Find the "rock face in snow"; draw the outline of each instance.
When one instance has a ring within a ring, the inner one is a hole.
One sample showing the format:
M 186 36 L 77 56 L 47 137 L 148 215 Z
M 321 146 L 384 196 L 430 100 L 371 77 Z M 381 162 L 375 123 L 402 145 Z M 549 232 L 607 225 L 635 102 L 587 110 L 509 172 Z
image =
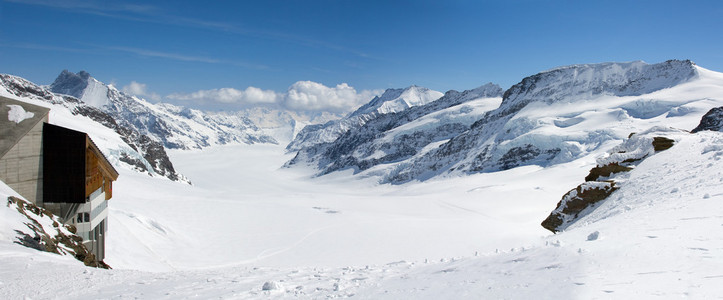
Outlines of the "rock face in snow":
M 349 130 L 361 127 L 370 120 L 375 118 L 380 115 L 400 112 L 412 107 L 426 104 L 441 97 L 442 93 L 425 88 L 416 86 L 411 86 L 404 89 L 387 89 L 381 96 L 377 96 L 368 103 L 355 111 L 348 116 L 339 120 L 330 121 L 324 124 L 320 124 L 304 127 L 295 138 L 286 148 L 290 151 L 297 151 L 304 148 L 309 148 L 319 144 L 333 142 L 338 138 Z
M 544 166 L 573 160 L 598 147 L 608 140 L 622 139 L 621 132 L 611 129 L 626 120 L 645 120 L 665 114 L 681 103 L 662 103 L 656 100 L 632 99 L 690 81 L 698 76 L 696 66 L 690 61 L 672 60 L 657 64 L 648 64 L 641 62 L 576 65 L 554 69 L 525 78 L 505 92 L 500 107 L 487 113 L 472 125 L 471 129 L 454 137 L 449 141 L 419 157 L 398 166 L 382 181 L 397 183 L 428 178 L 445 173 L 471 173 L 503 170 L 533 164 Z M 603 114 L 611 121 L 604 126 L 597 124 L 597 128 L 583 126 L 592 114 Z M 632 102 L 620 104 L 599 100 L 606 99 L 625 99 Z
M 300 163 L 312 164 L 321 170 L 322 175 L 338 170 L 352 168 L 358 171 L 363 171 L 378 165 L 406 160 L 420 153 L 428 145 L 449 139 L 469 129 L 469 127 L 483 112 L 497 107 L 502 90 L 499 86 L 490 83 L 475 89 L 462 92 L 450 91 L 433 102 L 417 101 L 413 103 L 428 102 L 425 104 L 408 107 L 403 97 L 398 96 L 407 94 L 418 95 L 421 88 L 413 86 L 405 90 L 388 90 L 381 96 L 376 98 L 337 124 L 352 120 L 365 120 L 350 128 L 330 142 L 319 142 L 298 151 L 297 156 L 287 164 L 292 165 Z M 309 130 L 323 131 L 324 128 L 313 128 Z M 411 97 L 418 100 L 423 97 Z
M 699 125 L 690 132 L 694 133 L 705 130 L 716 131 L 723 131 L 723 107 L 717 107 L 712 109 L 703 116 Z
M 124 93 L 111 86 L 103 84 L 92 77 L 87 72 L 82 71 L 77 74 L 64 70 L 49 87 L 53 93 L 70 95 L 111 115 L 117 122 L 133 127 L 143 134 L 171 149 L 198 149 L 212 145 L 220 145 L 234 142 L 250 144 L 257 143 L 278 143 L 274 138 L 265 134 L 247 118 L 237 114 L 208 113 L 197 110 L 166 104 L 154 105 L 144 100 Z
M 44 101 L 67 109 L 74 115 L 79 115 L 87 117 L 115 131 L 128 146 L 128 149 L 120 149 L 117 155 L 121 161 L 133 166 L 136 170 L 169 178 L 170 180 L 187 182 L 186 178 L 175 170 L 161 143 L 142 133 L 125 119 L 118 119 L 111 114 L 94 106 L 89 105 L 72 96 L 54 93 L 45 87 L 39 86 L 22 78 L 10 75 L 0 74 L 0 86 L 17 97 Z M 103 149 L 106 155 L 111 156 L 108 149 Z M 84 77 L 82 73 L 78 77 Z

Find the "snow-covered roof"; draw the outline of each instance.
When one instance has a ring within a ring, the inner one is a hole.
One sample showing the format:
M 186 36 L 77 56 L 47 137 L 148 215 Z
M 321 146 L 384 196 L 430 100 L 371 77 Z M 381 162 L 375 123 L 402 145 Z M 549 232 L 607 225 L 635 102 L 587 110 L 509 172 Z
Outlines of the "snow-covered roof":
M 39 122 L 43 120 L 48 114 L 51 109 L 0 96 L 0 157 L 4 156 L 11 148 Z

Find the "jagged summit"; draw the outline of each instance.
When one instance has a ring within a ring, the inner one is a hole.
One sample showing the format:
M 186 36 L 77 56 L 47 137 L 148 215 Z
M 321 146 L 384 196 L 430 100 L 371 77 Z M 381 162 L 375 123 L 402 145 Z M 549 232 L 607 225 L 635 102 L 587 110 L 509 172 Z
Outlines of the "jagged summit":
M 66 69 L 61 72 L 55 80 L 50 86 L 51 90 L 56 93 L 70 95 L 75 97 L 81 99 L 84 91 L 88 84 L 88 80 L 92 77 L 89 73 L 85 71 L 81 71 L 76 74 L 76 73 L 71 72 Z
M 110 104 L 108 97 L 108 86 L 92 77 L 88 72 L 81 70 L 77 74 L 64 69 L 50 86 L 50 90 L 55 93 L 69 95 L 75 97 L 92 106 L 99 108 Z

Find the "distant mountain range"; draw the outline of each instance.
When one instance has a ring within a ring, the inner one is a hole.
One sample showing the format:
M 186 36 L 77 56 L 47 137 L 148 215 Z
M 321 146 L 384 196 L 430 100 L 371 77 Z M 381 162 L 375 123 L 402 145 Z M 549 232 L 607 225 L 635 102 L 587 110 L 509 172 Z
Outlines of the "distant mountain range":
M 0 86 L 12 96 L 43 101 L 66 109 L 75 115 L 83 115 L 115 131 L 129 147 L 116 147 L 118 160 L 144 172 L 161 175 L 173 180 L 186 180 L 174 169 L 165 149 L 196 149 L 231 143 L 277 143 L 289 141 L 286 150 L 297 154 L 285 167 L 312 167 L 319 176 L 342 170 L 351 170 L 358 176 L 378 178 L 379 183 L 400 183 L 437 177 L 503 170 L 525 165 L 547 166 L 571 161 L 593 152 L 606 150 L 632 133 L 659 126 L 693 129 L 707 111 L 723 104 L 717 96 L 723 94 L 722 74 L 701 68 L 688 60 L 671 60 L 656 64 L 637 62 L 575 65 L 557 68 L 530 76 L 505 91 L 496 84 L 488 83 L 472 90 L 440 92 L 417 86 L 389 90 L 344 117 L 331 114 L 311 115 L 266 107 L 258 107 L 236 112 L 208 112 L 162 103 L 153 103 L 122 92 L 93 78 L 89 73 L 63 71 L 50 86 L 40 86 L 13 75 L 0 75 Z
M 400 111 L 375 111 L 365 107 L 341 120 L 305 128 L 288 147 L 299 152 L 286 166 L 308 165 L 318 170 L 317 176 L 340 170 L 351 169 L 358 176 L 376 176 L 381 183 L 402 183 L 414 180 L 425 180 L 438 176 L 457 176 L 472 173 L 498 171 L 525 165 L 547 166 L 572 161 L 595 151 L 608 149 L 612 142 L 620 142 L 632 133 L 642 131 L 654 126 L 669 126 L 691 130 L 709 109 L 723 104 L 718 96 L 723 94 L 721 74 L 704 69 L 687 60 L 671 60 L 656 64 L 640 62 L 590 64 L 561 67 L 529 76 L 503 93 L 499 87 L 490 84 L 465 92 L 450 91 L 437 100 Z M 369 104 L 380 102 L 376 99 Z

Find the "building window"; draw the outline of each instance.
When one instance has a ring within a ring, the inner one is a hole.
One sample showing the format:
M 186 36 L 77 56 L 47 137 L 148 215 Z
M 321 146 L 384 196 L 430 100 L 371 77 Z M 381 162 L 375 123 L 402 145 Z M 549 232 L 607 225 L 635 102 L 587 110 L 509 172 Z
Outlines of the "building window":
M 90 222 L 90 214 L 88 213 L 78 213 L 76 221 L 76 223 Z

